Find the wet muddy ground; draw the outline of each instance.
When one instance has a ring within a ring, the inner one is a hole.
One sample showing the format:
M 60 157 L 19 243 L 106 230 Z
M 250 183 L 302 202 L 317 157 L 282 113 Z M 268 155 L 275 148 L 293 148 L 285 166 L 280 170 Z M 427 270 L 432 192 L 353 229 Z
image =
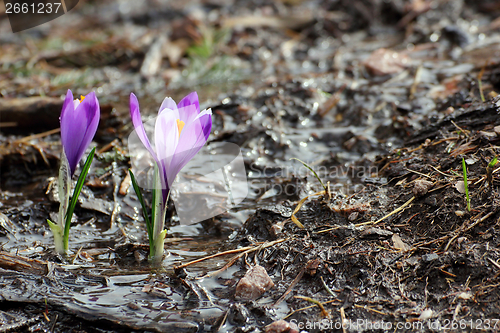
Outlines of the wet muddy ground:
M 303 1 L 119 1 L 84 1 L 66 15 L 34 29 L 13 35 L 4 12 L 0 13 L 0 167 L 0 332 L 259 332 L 295 332 L 294 324 L 307 331 L 437 331 L 441 328 L 466 331 L 500 331 L 500 229 L 498 165 L 487 166 L 499 153 L 500 127 L 500 7 L 496 1 L 399 0 Z M 228 212 L 194 225 L 181 225 L 171 202 L 168 219 L 167 255 L 161 268 L 152 269 L 147 261 L 147 235 L 138 202 L 126 174 L 131 162 L 127 139 L 132 127 L 128 113 L 128 95 L 132 90 L 139 98 L 144 113 L 153 117 L 165 95 L 178 99 L 196 89 L 203 107 L 212 107 L 214 123 L 209 142 L 235 142 L 242 150 L 250 189 L 247 199 Z M 82 95 L 95 90 L 101 105 L 102 118 L 94 143 L 97 153 L 78 205 L 70 236 L 70 255 L 66 258 L 55 255 L 47 219 L 59 209 L 53 190 L 61 149 L 58 119 L 66 89 Z M 255 300 L 242 299 L 238 282 L 253 266 L 263 266 L 272 282 Z M 309 170 L 291 157 L 305 161 L 329 187 L 324 193 L 321 185 Z M 466 165 L 470 206 L 468 210 L 462 164 Z

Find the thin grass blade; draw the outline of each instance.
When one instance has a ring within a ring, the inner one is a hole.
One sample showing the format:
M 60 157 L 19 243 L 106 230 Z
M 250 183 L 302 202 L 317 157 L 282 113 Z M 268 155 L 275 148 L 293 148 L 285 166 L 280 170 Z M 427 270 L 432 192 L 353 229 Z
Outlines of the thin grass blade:
M 304 166 L 312 172 L 318 181 L 319 181 L 323 188 L 325 192 L 327 192 L 327 188 L 323 183 L 315 171 L 307 164 L 301 160 L 297 158 L 290 158 L 296 160 L 303 164 Z
M 95 146 L 91 151 L 86 160 L 83 168 L 81 173 L 79 177 L 69 204 L 68 210 L 66 214 L 66 218 L 63 237 L 65 245 L 65 249 L 67 249 L 68 245 L 69 232 L 70 228 L 71 221 L 76 204 L 78 198 L 80 194 L 83 187 L 84 182 L 90 168 L 95 152 Z
M 462 158 L 463 175 L 464 181 L 464 185 L 466 197 L 467 205 L 467 209 L 470 213 L 471 209 L 470 204 L 470 200 L 468 188 L 467 173 L 466 165 L 465 160 L 466 159 Z
M 489 162 L 491 163 L 488 164 L 488 167 L 492 168 L 497 164 L 498 160 L 497 156 L 495 156 L 493 160 Z

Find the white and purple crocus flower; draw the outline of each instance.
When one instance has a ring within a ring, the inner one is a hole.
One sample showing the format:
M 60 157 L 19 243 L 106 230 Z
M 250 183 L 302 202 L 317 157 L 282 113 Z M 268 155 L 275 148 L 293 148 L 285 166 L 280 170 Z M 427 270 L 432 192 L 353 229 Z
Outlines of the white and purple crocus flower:
M 164 229 L 165 213 L 170 189 L 178 173 L 199 151 L 205 144 L 211 131 L 212 123 L 212 113 L 210 109 L 200 111 L 197 92 L 192 92 L 176 104 L 171 97 L 166 97 L 161 105 L 156 119 L 154 131 L 154 145 L 152 145 L 147 135 L 142 121 L 137 97 L 132 93 L 130 97 L 130 113 L 135 130 L 142 143 L 151 155 L 155 162 L 156 176 L 158 180 L 156 186 L 157 196 L 156 205 L 153 209 L 152 235 L 150 235 L 150 246 L 154 246 L 150 251 L 150 259 L 158 263 L 163 257 L 164 240 L 166 233 Z
M 96 95 L 92 92 L 80 99 L 73 100 L 72 90 L 68 90 L 64 101 L 60 118 L 61 140 L 63 148 L 61 156 L 61 165 L 58 180 L 59 198 L 60 202 L 59 215 L 57 223 L 47 220 L 54 236 L 55 250 L 61 254 L 66 254 L 69 247 L 69 232 L 72 215 L 85 178 L 90 167 L 93 157 L 95 149 L 92 150 L 79 177 L 78 181 L 70 201 L 71 180 L 77 168 L 78 164 L 96 133 L 100 117 L 100 108 Z

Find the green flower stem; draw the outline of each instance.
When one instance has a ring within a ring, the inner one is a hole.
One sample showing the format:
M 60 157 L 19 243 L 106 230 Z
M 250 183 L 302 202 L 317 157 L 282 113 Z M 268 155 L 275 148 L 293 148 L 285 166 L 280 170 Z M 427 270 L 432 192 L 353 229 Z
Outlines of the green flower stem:
M 168 193 L 166 202 L 163 202 L 162 189 L 162 185 L 160 181 L 159 169 L 155 162 L 154 173 L 154 183 L 151 214 L 151 221 L 147 211 L 145 202 L 135 177 L 130 169 L 129 171 L 133 187 L 141 205 L 148 235 L 148 239 L 150 248 L 149 259 L 154 265 L 159 265 L 163 259 L 164 251 L 164 242 L 167 232 L 164 228 L 166 215 L 167 205 L 170 192 Z
M 65 254 L 63 236 L 63 231 L 61 227 L 57 224 L 47 219 L 47 222 L 52 231 L 54 238 L 55 249 L 57 253 L 61 254 Z
M 60 205 L 59 210 L 59 218 L 57 223 L 60 228 L 62 238 L 62 231 L 64 228 L 64 222 L 67 211 L 69 204 L 70 195 L 71 187 L 71 179 L 70 168 L 68 160 L 66 155 L 64 149 L 63 149 L 60 160 L 61 160 L 61 165 L 59 170 L 58 187 L 58 193 Z
M 167 230 L 163 230 L 154 241 L 153 251 L 152 252 L 150 248 L 150 256 L 149 260 L 151 261 L 153 265 L 159 265 L 162 261 L 164 253 L 164 245 L 165 237 L 167 233 Z
M 162 262 L 164 250 L 164 241 L 166 234 L 166 230 L 164 230 L 165 221 L 167 205 L 170 192 L 168 193 L 166 202 L 163 202 L 162 188 L 164 184 L 161 184 L 160 171 L 158 165 L 155 163 L 154 173 L 155 177 L 155 188 L 153 191 L 153 204 L 152 208 L 153 226 L 152 225 L 153 233 L 153 242 L 150 246 L 150 252 L 149 259 L 156 265 Z

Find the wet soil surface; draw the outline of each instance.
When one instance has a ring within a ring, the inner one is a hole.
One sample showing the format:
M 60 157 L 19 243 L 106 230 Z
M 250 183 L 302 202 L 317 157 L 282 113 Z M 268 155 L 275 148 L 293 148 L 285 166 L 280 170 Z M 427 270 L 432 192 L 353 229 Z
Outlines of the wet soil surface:
M 500 331 L 500 227 L 498 166 L 494 163 L 500 139 L 500 26 L 498 1 L 397 1 L 200 1 L 85 1 L 67 14 L 37 28 L 13 35 L 5 13 L 0 14 L 0 128 L 0 332 L 284 332 L 307 331 L 437 331 L 441 329 L 468 331 Z M 167 255 L 159 269 L 147 263 L 147 236 L 139 205 L 126 174 L 134 152 L 128 150 L 127 139 L 132 129 L 128 114 L 128 94 L 132 91 L 140 98 L 143 115 L 153 116 L 165 95 L 178 99 L 196 89 L 203 107 L 212 107 L 214 123 L 209 142 L 233 142 L 240 147 L 246 167 L 249 191 L 247 199 L 228 212 L 194 225 L 180 225 L 173 202 L 168 213 Z M 63 95 L 69 87 L 76 95 L 95 90 L 101 105 L 102 119 L 93 144 L 97 152 L 81 196 L 71 230 L 69 257 L 54 255 L 52 236 L 45 220 L 59 210 L 54 188 L 61 149 L 58 127 Z M 253 279 L 264 283 L 254 294 L 243 286 L 261 266 L 268 275 Z M 310 171 L 293 158 L 304 160 L 326 185 L 326 191 Z

